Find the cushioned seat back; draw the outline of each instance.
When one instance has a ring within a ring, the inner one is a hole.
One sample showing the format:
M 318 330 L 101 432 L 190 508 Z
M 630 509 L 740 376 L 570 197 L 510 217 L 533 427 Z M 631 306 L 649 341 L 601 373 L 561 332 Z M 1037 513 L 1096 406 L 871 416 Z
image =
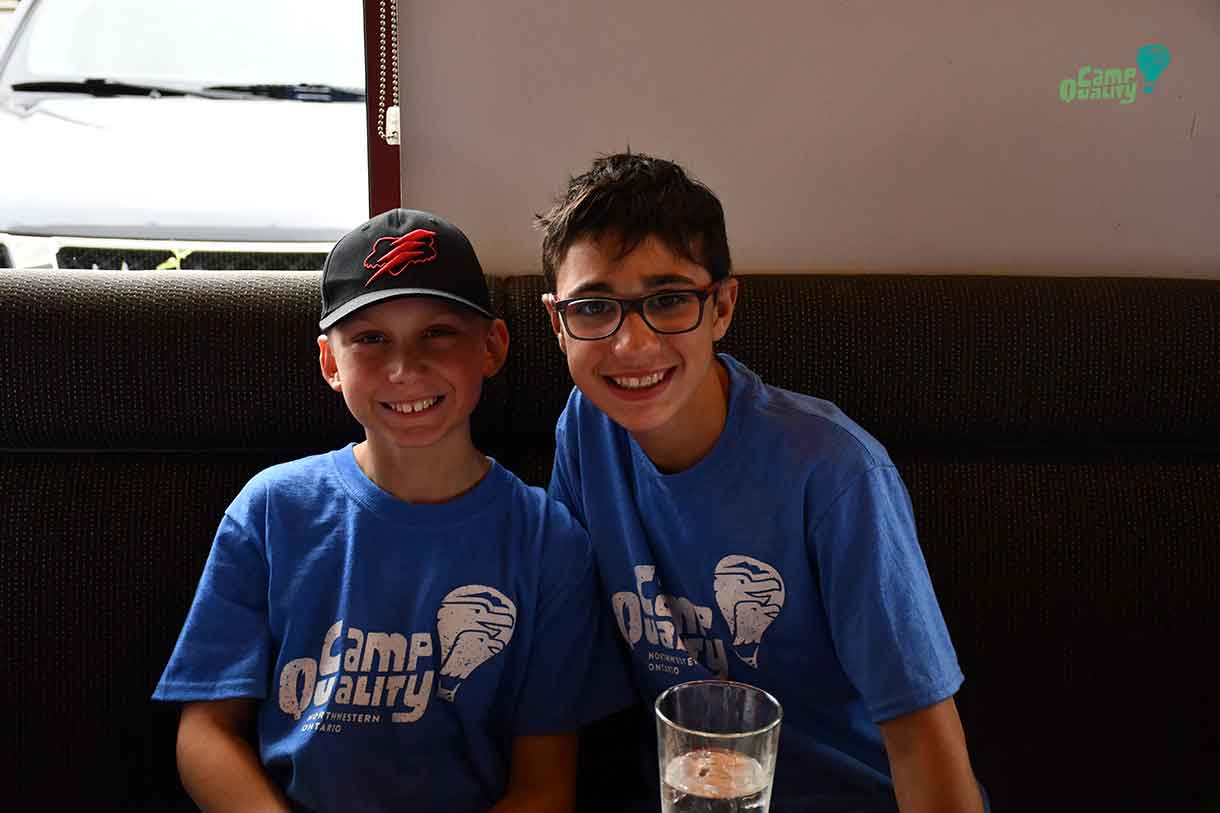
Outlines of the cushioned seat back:
M 1205 280 L 885 275 L 851 276 L 789 274 L 739 276 L 738 306 L 727 336 L 717 345 L 754 368 L 768 383 L 832 400 L 884 442 L 901 445 L 1072 448 L 1116 443 L 1215 444 L 1220 433 L 1216 418 L 1220 395 L 1220 283 Z M 502 301 L 514 343 L 509 385 L 515 433 L 550 432 L 572 385 L 540 298 L 547 289 L 541 275 L 503 279 Z
M 1220 503 L 1220 457 L 1207 458 L 1193 455 L 1135 456 L 1127 460 L 1084 454 L 1077 460 L 1004 455 L 942 459 L 901 453 L 895 457 L 911 492 L 924 552 L 966 676 L 959 703 L 979 775 L 1015 810 L 1117 809 L 1200 810 L 1188 804 L 1202 784 L 1220 802 L 1220 699 L 1217 669 L 1204 659 L 1220 599 L 1220 541 L 1215 510 Z
M 0 489 L 4 494 L 5 533 L 0 552 L 0 597 L 14 659 L 5 694 L 11 729 L 2 751 L 17 781 L 17 800 L 48 800 L 47 809 L 81 807 L 85 802 L 104 810 L 169 809 L 183 801 L 173 758 L 177 710 L 148 700 L 183 622 L 218 520 L 237 490 L 256 471 L 293 453 L 30 452 L 0 452 Z
M 0 430 L 0 448 L 216 450 L 328 448 L 360 435 L 360 428 L 320 376 L 318 364 L 319 275 L 315 272 L 277 272 L 164 274 L 143 272 L 7 272 L 0 276 L 1 335 L 21 351 L 12 355 L 11 386 L 0 392 L 0 409 L 7 418 Z M 476 434 L 495 434 L 504 428 L 504 386 L 500 376 L 488 385 L 473 421 Z M 499 287 L 492 285 L 494 308 Z
M 995 792 L 996 810 L 1183 809 L 1220 788 L 1218 677 L 1209 655 L 1220 594 L 1220 283 L 1186 281 L 923 277 L 743 277 L 739 311 L 723 347 L 775 384 L 834 400 L 887 445 L 910 487 L 928 564 L 968 679 L 959 698 L 980 776 Z M 317 274 L 9 273 L 0 275 L 0 338 L 10 353 L 0 407 L 0 479 L 5 525 L 0 553 L 0 608 L 11 629 L 7 699 L 12 734 L 0 755 L 18 771 L 17 801 L 66 798 L 106 809 L 168 809 L 183 803 L 173 767 L 174 712 L 147 700 L 181 625 L 221 511 L 250 475 L 264 466 L 356 440 L 361 430 L 316 372 Z M 530 482 L 545 484 L 553 452 L 553 425 L 572 385 L 541 305 L 541 277 L 496 280 L 492 295 L 513 333 L 509 364 L 487 387 L 473 423 L 478 443 Z M 1059 777 L 1070 777 L 1066 790 L 1048 791 Z

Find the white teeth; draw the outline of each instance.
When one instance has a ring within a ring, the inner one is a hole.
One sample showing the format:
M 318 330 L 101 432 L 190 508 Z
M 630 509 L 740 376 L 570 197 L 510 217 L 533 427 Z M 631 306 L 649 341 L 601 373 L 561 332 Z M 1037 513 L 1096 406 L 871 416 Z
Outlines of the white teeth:
M 394 411 L 402 413 L 410 413 L 419 412 L 432 406 L 440 399 L 437 397 L 413 402 L 395 403 L 388 404 Z
M 654 385 L 660 381 L 664 376 L 665 372 L 657 372 L 642 378 L 630 377 L 612 377 L 612 380 L 618 385 L 625 388 L 634 389 L 642 388 Z

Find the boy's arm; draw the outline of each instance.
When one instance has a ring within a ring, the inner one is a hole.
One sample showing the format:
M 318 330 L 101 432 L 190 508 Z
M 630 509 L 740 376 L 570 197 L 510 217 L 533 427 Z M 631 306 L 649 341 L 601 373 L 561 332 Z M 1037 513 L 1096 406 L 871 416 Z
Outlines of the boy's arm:
M 905 714 L 879 724 L 890 763 L 896 796 L 902 813 L 982 813 L 984 804 L 969 762 L 963 730 L 953 699 L 949 698 L 929 707 Z
M 492 809 L 491 813 L 516 813 L 524 811 L 531 813 L 569 813 L 574 809 L 576 790 L 576 773 L 578 738 L 576 734 L 560 734 L 556 735 L 520 736 L 513 739 L 509 784 L 506 794 Z
M 204 813 L 277 813 L 291 810 L 291 805 L 265 772 L 247 734 L 259 700 L 240 698 L 212 701 L 190 702 L 183 706 L 177 737 L 177 761 L 183 784 L 191 797 Z
M 824 602 L 840 662 L 879 725 L 890 764 L 896 794 L 902 813 L 980 813 L 984 802 L 969 762 L 963 731 L 952 696 L 961 685 L 962 676 L 917 538 L 910 499 L 896 468 L 890 464 L 874 466 L 843 481 L 829 505 L 820 502 L 815 489 L 807 488 L 807 512 L 817 518 L 809 542 L 823 590 Z

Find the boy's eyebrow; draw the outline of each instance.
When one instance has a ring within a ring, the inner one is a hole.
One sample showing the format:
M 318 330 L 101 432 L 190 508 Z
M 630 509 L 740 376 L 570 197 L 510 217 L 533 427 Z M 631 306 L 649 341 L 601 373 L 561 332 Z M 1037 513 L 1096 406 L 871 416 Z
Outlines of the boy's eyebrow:
M 649 289 L 676 284 L 683 284 L 692 287 L 698 287 L 698 282 L 682 274 L 666 273 L 644 277 L 644 286 Z M 574 298 L 588 294 L 595 293 L 614 294 L 614 289 L 610 284 L 604 281 L 591 281 L 577 286 L 568 294 L 567 298 Z
M 351 315 L 345 320 L 345 327 L 350 330 L 355 327 L 363 326 L 368 327 L 371 323 L 366 319 L 359 315 Z

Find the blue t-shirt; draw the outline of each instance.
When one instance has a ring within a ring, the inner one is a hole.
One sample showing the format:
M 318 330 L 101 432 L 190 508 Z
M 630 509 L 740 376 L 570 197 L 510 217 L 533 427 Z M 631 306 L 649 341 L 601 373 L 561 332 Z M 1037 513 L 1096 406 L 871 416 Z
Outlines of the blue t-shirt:
M 712 450 L 694 466 L 677 474 L 662 475 L 629 434 L 574 389 L 557 426 L 557 450 L 549 493 L 567 505 L 590 533 L 604 589 L 631 653 L 636 684 L 647 703 L 673 683 L 719 676 L 756 685 L 776 695 L 784 709 L 773 796 L 773 811 L 895 810 L 892 782 L 877 723 L 931 705 L 955 694 L 963 679 L 919 549 L 909 498 L 898 472 L 882 446 L 829 402 L 769 386 L 732 357 L 719 354 L 731 377 L 726 426 Z M 652 748 L 655 734 L 650 728 L 642 734 Z M 648 780 L 657 783 L 655 759 Z
M 153 698 L 170 701 L 258 698 L 258 746 L 263 765 L 299 809 L 325 811 L 486 810 L 506 792 L 512 737 L 569 732 L 632 701 L 610 619 L 598 597 L 595 569 L 587 537 L 566 509 L 495 463 L 472 491 L 441 505 L 408 504 L 383 491 L 364 475 L 350 447 L 269 468 L 254 477 L 231 504 L 221 522 L 189 615 Z

